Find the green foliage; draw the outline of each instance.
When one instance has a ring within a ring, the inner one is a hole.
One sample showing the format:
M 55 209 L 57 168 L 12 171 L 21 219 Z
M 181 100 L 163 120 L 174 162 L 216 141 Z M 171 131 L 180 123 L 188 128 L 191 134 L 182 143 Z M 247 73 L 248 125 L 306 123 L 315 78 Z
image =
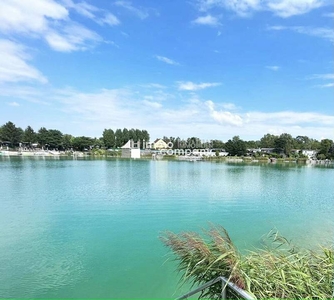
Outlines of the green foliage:
M 259 146 L 262 148 L 273 148 L 275 147 L 275 143 L 277 138 L 277 136 L 270 134 L 265 134 L 261 139 L 259 143 Z
M 67 150 L 68 149 L 72 148 L 73 146 L 72 147 L 72 142 L 73 136 L 68 134 L 64 134 L 62 137 L 62 147 Z
M 330 150 L 333 146 L 333 141 L 329 139 L 322 139 L 320 143 L 320 149 L 318 154 L 322 154 L 326 157 L 324 158 L 330 158 Z
M 94 142 L 93 138 L 82 136 L 80 137 L 76 137 L 72 139 L 72 143 L 73 147 L 75 150 L 84 151 L 90 150 L 91 146 L 93 146 Z
M 1 140 L 9 142 L 12 147 L 13 147 L 21 141 L 23 134 L 23 130 L 19 127 L 15 127 L 17 126 L 13 123 L 9 121 L 1 127 Z
M 241 156 L 246 155 L 247 151 L 246 144 L 244 141 L 239 138 L 239 136 L 235 136 L 231 139 L 233 140 L 228 140 L 225 144 L 225 149 L 229 154 L 231 156 L 236 156 L 234 155 Z
M 220 140 L 213 140 L 211 141 L 212 147 L 212 148 L 217 149 L 223 149 L 225 148 L 225 144 Z
M 38 142 L 37 141 L 37 135 L 33 129 L 32 127 L 28 126 L 27 127 L 24 131 L 23 136 L 23 142 L 30 143 Z
M 285 155 L 289 155 L 294 145 L 294 141 L 291 135 L 286 133 L 282 133 L 275 141 L 275 148 L 278 153 L 282 151 Z
M 292 245 L 275 231 L 270 232 L 265 240 L 263 248 L 250 251 L 245 255 L 241 255 L 234 245 L 226 230 L 222 227 L 212 227 L 209 231 L 205 232 L 206 237 L 202 238 L 197 233 L 187 233 L 175 234 L 167 231 L 161 239 L 163 243 L 172 250 L 178 262 L 178 268 L 183 274 L 183 280 L 192 282 L 194 284 L 203 284 L 219 276 L 224 276 L 241 288 L 260 299 L 277 298 L 284 298 L 297 299 L 332 298 L 333 286 L 334 248 L 320 247 L 319 251 L 300 250 Z M 200 297 L 214 299 L 219 298 L 221 289 L 220 285 L 209 287 Z M 236 298 L 231 293 L 228 298 Z
M 102 137 L 103 139 L 104 144 L 107 149 L 115 147 L 115 134 L 113 130 L 111 129 L 104 129 Z
M 39 144 L 43 147 L 47 144 L 48 138 L 48 131 L 45 127 L 41 127 L 38 132 L 37 136 L 37 140 Z

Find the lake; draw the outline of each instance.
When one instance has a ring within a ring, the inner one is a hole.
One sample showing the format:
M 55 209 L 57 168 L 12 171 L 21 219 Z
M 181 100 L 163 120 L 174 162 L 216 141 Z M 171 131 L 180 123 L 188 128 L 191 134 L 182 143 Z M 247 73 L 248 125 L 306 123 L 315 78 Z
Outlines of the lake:
M 186 287 L 180 288 L 175 264 L 169 251 L 158 238 L 166 229 L 177 232 L 190 230 L 198 232 L 209 227 L 209 222 L 222 225 L 226 228 L 241 251 L 260 245 L 262 236 L 274 228 L 296 244 L 312 248 L 321 243 L 332 243 L 334 235 L 334 167 L 287 164 L 272 164 L 268 165 L 212 162 L 163 161 L 107 159 L 83 159 L 79 160 L 44 158 L 10 158 L 0 157 L 0 297 L 36 298 L 175 298 L 187 291 Z

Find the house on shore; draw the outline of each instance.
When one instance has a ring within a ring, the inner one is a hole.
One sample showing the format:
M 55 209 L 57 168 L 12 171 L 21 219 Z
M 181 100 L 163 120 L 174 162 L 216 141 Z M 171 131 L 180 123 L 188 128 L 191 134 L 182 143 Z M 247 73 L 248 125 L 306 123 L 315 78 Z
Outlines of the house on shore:
M 316 158 L 318 151 L 316 150 L 302 150 L 302 154 L 306 156 L 310 159 L 316 159 Z
M 167 143 L 164 140 L 160 139 L 156 139 L 153 144 L 153 148 L 157 150 L 163 149 L 167 149 L 168 147 Z

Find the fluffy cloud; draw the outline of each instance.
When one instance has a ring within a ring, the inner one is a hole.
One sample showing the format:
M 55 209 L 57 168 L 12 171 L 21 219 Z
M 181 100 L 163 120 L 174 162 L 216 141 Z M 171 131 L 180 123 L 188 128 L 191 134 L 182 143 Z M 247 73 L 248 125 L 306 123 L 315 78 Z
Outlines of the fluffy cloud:
M 27 54 L 27 49 L 23 46 L 17 43 L 8 40 L 0 40 L 0 83 L 7 82 L 33 81 L 42 83 L 46 83 L 47 79 L 43 75 L 42 73 L 28 63 L 28 61 L 30 58 Z
M 196 18 L 198 19 L 193 20 L 194 25 L 195 24 L 202 25 L 215 26 L 219 26 L 220 24 L 219 20 L 218 18 L 211 15 L 205 15 L 207 16 L 203 16 Z
M 219 83 L 202 83 L 196 84 L 190 81 L 184 82 L 180 81 L 182 82 L 178 82 L 178 89 L 180 90 L 191 91 L 195 91 L 205 89 L 211 87 L 219 86 L 221 84 Z
M 210 115 L 212 118 L 220 124 L 226 124 L 234 126 L 241 126 L 243 125 L 243 121 L 242 117 L 236 114 L 230 113 L 232 112 L 220 110 L 220 111 L 215 110 L 215 106 L 213 102 L 211 101 L 206 101 L 206 104 L 209 109 Z
M 85 17 L 89 18 L 101 25 L 106 24 L 112 26 L 120 24 L 120 21 L 111 13 L 97 8 L 84 2 L 75 3 L 71 0 L 64 0 L 60 3 L 53 0 L 32 0 L 28 1 L 12 0 L 2 0 L 0 3 L 0 32 L 9 35 L 19 34 L 28 36 L 34 38 L 43 38 L 53 50 L 68 52 L 78 50 L 84 50 L 103 40 L 98 34 L 88 29 L 84 26 L 78 23 L 73 22 L 70 18 L 70 9 Z

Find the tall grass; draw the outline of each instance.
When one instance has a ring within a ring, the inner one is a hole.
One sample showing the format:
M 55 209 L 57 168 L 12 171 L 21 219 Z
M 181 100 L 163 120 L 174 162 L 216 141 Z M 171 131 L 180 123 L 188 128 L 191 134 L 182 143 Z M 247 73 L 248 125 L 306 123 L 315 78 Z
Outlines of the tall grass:
M 184 274 L 182 280 L 191 282 L 195 285 L 202 284 L 219 276 L 224 276 L 241 288 L 247 291 L 256 298 L 279 298 L 302 299 L 327 299 L 333 297 L 333 285 L 334 251 L 333 247 L 320 247 L 316 250 L 302 250 L 295 247 L 275 231 L 270 232 L 266 237 L 264 246 L 241 255 L 233 243 L 226 230 L 221 226 L 212 227 L 205 232 L 204 238 L 195 233 L 187 233 L 175 234 L 167 231 L 161 238 L 164 244 L 172 250 L 178 262 L 178 270 Z M 212 286 L 202 293 L 200 297 L 218 298 L 221 291 L 221 285 Z M 229 297 L 236 298 L 231 293 Z

